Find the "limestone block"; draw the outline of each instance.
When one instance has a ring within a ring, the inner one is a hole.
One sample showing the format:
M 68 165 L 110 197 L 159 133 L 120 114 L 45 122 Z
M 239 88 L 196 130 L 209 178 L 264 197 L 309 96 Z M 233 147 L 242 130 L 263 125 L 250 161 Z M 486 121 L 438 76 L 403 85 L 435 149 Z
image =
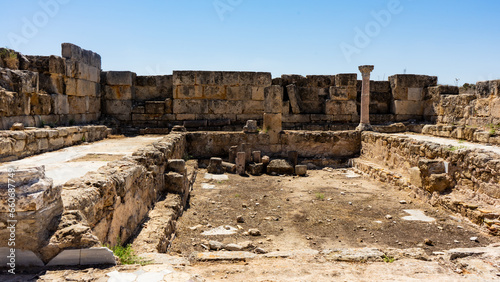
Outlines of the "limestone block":
M 52 74 L 65 74 L 66 72 L 66 61 L 64 58 L 57 56 L 51 55 L 49 58 L 49 72 Z
M 321 75 L 307 75 L 306 77 L 307 81 L 307 85 L 310 87 L 323 88 L 328 88 L 335 85 L 335 76 Z
M 92 248 L 81 249 L 80 256 L 80 265 L 116 265 L 116 261 L 112 251 L 105 247 L 96 247 Z
M 256 85 L 262 87 L 267 87 L 272 85 L 272 78 L 271 73 L 265 72 L 257 72 L 255 76 L 254 83 Z
M 105 87 L 104 85 L 104 99 L 113 100 L 131 100 L 134 95 L 135 91 L 134 93 L 135 88 L 134 87 L 126 86 L 110 86 L 106 85 Z
M 227 87 L 227 100 L 252 100 L 252 87 L 250 86 L 229 86 L 231 87 Z
M 283 101 L 282 104 L 283 102 L 282 114 L 284 115 L 288 115 L 290 112 L 290 102 L 288 101 Z
M 67 60 L 66 63 L 66 71 L 65 73 L 67 77 L 72 78 L 82 79 L 86 80 L 90 80 L 90 66 L 81 61 Z
M 299 176 L 306 176 L 307 174 L 307 165 L 296 165 L 295 168 L 295 174 Z
M 264 110 L 264 102 L 262 101 L 256 101 L 250 100 L 252 101 L 245 101 L 243 104 L 243 114 L 263 114 Z
M 206 100 L 189 100 L 175 99 L 173 102 L 173 113 L 176 114 L 199 114 L 208 113 L 208 101 Z
M 268 174 L 289 175 L 293 175 L 294 173 L 294 167 L 286 161 L 284 160 L 279 159 L 277 160 L 272 160 L 267 167 L 267 172 Z
M 284 122 L 291 123 L 307 123 L 311 122 L 311 115 L 299 114 L 291 114 L 283 117 Z
M 263 128 L 264 132 L 269 134 L 271 144 L 277 144 L 279 141 L 279 137 L 280 133 L 282 130 L 282 115 L 280 114 L 271 114 L 265 113 L 263 116 L 264 121 L 263 122 Z
M 87 108 L 87 112 L 90 113 L 100 113 L 101 111 L 101 99 L 96 97 L 86 97 Z
M 272 85 L 274 86 L 266 87 L 265 90 L 264 111 L 265 113 L 276 114 L 281 114 L 282 110 L 283 92 L 283 88 L 280 86 Z
M 69 96 L 68 95 L 69 113 L 72 114 L 82 114 L 87 112 L 88 108 L 87 97 Z
M 370 92 L 385 93 L 389 93 L 391 92 L 390 83 L 389 81 L 370 81 Z
M 251 86 L 252 95 L 251 99 L 257 101 L 263 101 L 264 99 L 264 91 L 265 87 L 261 86 L 255 87 L 256 86 L 252 87 Z
M 491 101 L 490 107 L 491 109 L 491 116 L 495 118 L 500 118 L 500 98 L 496 98 L 492 100 Z
M 132 107 L 132 101 L 128 100 L 104 100 L 103 109 L 105 114 L 124 114 L 128 113 L 130 116 L 130 114 Z
M 325 114 L 330 115 L 348 115 L 357 114 L 357 109 L 356 102 L 352 100 L 346 101 L 342 101 L 326 100 L 325 107 Z
M 197 115 L 195 114 L 175 114 L 175 120 L 178 121 L 192 120 L 196 120 L 197 119 Z
M 239 85 L 256 85 L 257 77 L 256 73 L 254 72 L 239 72 Z
M 46 115 L 50 114 L 51 110 L 51 106 L 52 100 L 50 95 L 44 94 L 36 94 L 36 93 L 31 95 L 30 101 L 31 105 L 30 109 L 31 111 L 30 115 Z
M 206 99 L 225 99 L 226 97 L 226 87 L 218 85 L 210 85 L 206 86 L 202 86 L 203 96 Z
M 203 86 L 185 85 L 174 86 L 174 97 L 177 99 L 201 99 L 203 96 Z
M 163 101 L 146 101 L 145 106 L 145 110 L 146 114 L 163 114 L 165 111 L 165 102 Z
M 208 103 L 208 113 L 217 114 L 241 114 L 243 113 L 244 103 L 247 103 L 243 101 L 218 100 L 209 100 Z
M 223 174 L 225 170 L 222 165 L 222 158 L 212 157 L 207 168 L 207 172 L 213 174 Z
M 500 96 L 500 80 L 493 80 L 489 81 L 485 81 L 477 82 L 476 85 L 477 90 L 476 91 L 477 95 L 482 98 L 487 98 L 491 96 L 492 95 L 498 97 Z
M 393 113 L 397 115 L 423 115 L 423 103 L 420 101 L 398 100 L 394 100 L 393 105 Z
M 128 71 L 110 71 L 101 73 L 104 75 L 105 80 L 104 82 L 108 85 L 114 85 L 131 86 L 134 84 L 136 75 L 135 73 Z
M 67 59 L 80 60 L 82 57 L 82 50 L 79 46 L 69 43 L 62 43 L 62 56 Z
M 165 98 L 164 104 L 165 102 L 164 108 L 165 106 L 165 114 L 172 114 L 173 112 L 173 100 L 169 98 L 168 98 L 166 100 Z
M 301 99 L 299 95 L 297 86 L 294 84 L 289 84 L 291 85 L 286 86 L 287 92 L 288 95 L 291 108 L 293 114 L 300 114 L 301 104 Z
M 339 74 L 335 75 L 335 86 L 339 87 L 342 86 L 356 86 L 357 84 L 357 74 L 355 73 L 349 73 L 345 74 Z
M 169 159 L 167 165 L 167 169 L 168 171 L 172 171 L 183 175 L 186 173 L 186 165 L 185 160 L 181 159 Z
M 421 101 L 423 97 L 423 88 L 408 88 L 408 100 L 415 101 Z
M 64 75 L 58 74 L 40 74 L 40 82 L 39 89 L 51 94 L 57 93 L 58 94 L 63 94 L 64 92 L 65 86 L 65 82 Z
M 316 101 L 302 101 L 301 106 L 301 113 L 304 114 L 319 114 L 324 113 L 325 107 L 324 109 L 325 105 L 323 101 L 318 100 Z
M 223 116 L 227 119 L 241 121 L 245 122 L 249 120 L 262 120 L 262 114 L 239 114 L 237 115 L 225 115 Z
M 69 114 L 69 106 L 68 97 L 67 95 L 59 94 L 50 94 L 52 102 L 51 103 L 51 107 L 52 113 L 57 115 L 61 115 Z
M 246 158 L 246 153 L 244 152 L 237 152 L 236 159 L 235 158 L 236 166 L 236 173 L 240 174 L 238 175 L 243 175 L 245 174 Z
M 282 75 L 280 79 L 279 78 L 280 83 L 272 83 L 275 85 L 282 85 L 286 86 L 291 84 L 295 84 L 298 87 L 305 87 L 308 85 L 308 81 L 307 78 L 301 75 L 297 75 L 291 74 L 293 75 Z
M 187 85 L 194 85 L 195 83 L 196 76 L 196 72 L 192 71 L 174 71 L 173 74 L 173 84 L 174 86 Z

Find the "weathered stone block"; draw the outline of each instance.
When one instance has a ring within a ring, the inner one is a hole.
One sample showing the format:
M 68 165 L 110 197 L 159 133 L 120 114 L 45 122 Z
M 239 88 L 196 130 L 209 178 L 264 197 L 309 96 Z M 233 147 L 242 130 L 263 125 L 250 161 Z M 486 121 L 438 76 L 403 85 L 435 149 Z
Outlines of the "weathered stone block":
M 165 102 L 164 108 L 165 106 L 165 114 L 172 114 L 173 112 L 173 100 L 169 98 L 168 98 L 166 100 L 165 98 L 164 104 Z
M 185 160 L 181 159 L 170 159 L 172 160 L 168 160 L 167 167 L 168 171 L 172 171 L 184 175 L 186 171 L 186 167 Z
M 203 96 L 203 90 L 202 86 L 186 85 L 179 85 L 174 88 L 174 97 L 177 99 L 201 99 Z
M 50 95 L 52 100 L 51 105 L 52 113 L 55 114 L 69 114 L 69 108 L 68 97 L 67 95 L 57 94 L 52 94 Z
M 175 99 L 173 102 L 173 113 L 176 114 L 204 114 L 209 113 L 208 106 L 208 101 L 206 100 L 185 100 Z
M 221 86 L 215 85 L 216 86 L 209 85 L 207 86 L 203 86 L 203 97 L 206 99 L 225 99 L 226 97 L 226 88 L 225 86 Z
M 225 170 L 224 169 L 222 165 L 222 158 L 212 157 L 207 168 L 207 172 L 213 174 L 223 174 Z
M 46 94 L 32 94 L 30 99 L 31 107 L 30 106 L 31 111 L 31 115 L 46 115 L 50 114 L 52 101 L 51 96 Z
M 68 96 L 69 113 L 74 114 L 82 114 L 87 112 L 88 110 L 88 105 L 87 100 L 88 102 L 88 97 Z
M 113 114 L 111 115 L 118 114 L 122 114 L 126 115 L 128 113 L 129 117 L 131 112 L 132 106 L 132 101 L 128 100 L 104 100 L 103 109 L 105 114 Z
M 102 73 L 105 77 L 105 83 L 108 85 L 115 85 L 132 86 L 134 83 L 136 75 L 135 73 L 128 71 L 110 71 L 106 72 L 102 72 Z
M 227 100 L 243 100 L 247 101 L 248 100 L 252 100 L 252 87 L 250 86 L 233 86 L 231 87 L 227 87 Z
M 263 116 L 263 128 L 264 132 L 269 134 L 270 138 L 270 143 L 275 144 L 279 142 L 279 137 L 280 133 L 282 130 L 282 115 L 280 114 L 271 114 L 265 113 Z
M 408 88 L 408 100 L 415 101 L 421 101 L 423 97 L 423 88 Z
M 51 94 L 57 93 L 58 94 L 63 94 L 64 92 L 65 86 L 65 82 L 64 75 L 58 74 L 49 74 L 51 75 L 44 74 L 40 74 L 40 80 L 39 89 Z
M 166 192 L 170 193 L 183 194 L 187 191 L 188 187 L 186 179 L 184 175 L 174 172 L 169 172 L 165 174 L 165 188 Z
M 306 76 L 307 81 L 307 85 L 310 87 L 324 88 L 328 88 L 335 85 L 335 76 L 321 75 L 310 75 Z
M 295 174 L 299 176 L 306 176 L 307 174 L 307 165 L 296 165 L 295 168 Z
M 264 91 L 265 87 L 261 86 L 257 86 L 259 87 L 251 87 L 252 92 L 252 96 L 251 99 L 257 101 L 263 101 L 264 99 Z
M 281 114 L 282 110 L 283 92 L 283 88 L 280 86 L 271 86 L 265 88 L 265 97 L 264 104 L 265 108 L 264 109 L 265 113 L 276 114 Z
M 209 100 L 208 103 L 208 113 L 217 114 L 242 114 L 243 112 L 244 101 L 237 101 L 217 100 Z
M 423 103 L 420 101 L 398 100 L 394 100 L 393 105 L 393 113 L 397 115 L 423 115 Z
M 82 50 L 79 46 L 69 43 L 62 43 L 62 56 L 67 59 L 80 60 L 82 57 Z
M 173 74 L 173 84 L 174 86 L 187 85 L 191 85 L 191 86 L 195 84 L 196 72 L 192 71 L 174 71 Z
M 325 107 L 325 114 L 330 115 L 348 115 L 357 114 L 357 109 L 356 102 L 351 100 L 347 101 L 340 101 L 326 100 Z
M 290 103 L 292 113 L 295 114 L 300 114 L 301 104 L 301 100 L 300 95 L 299 95 L 297 86 L 294 84 L 289 84 L 291 85 L 287 85 L 286 88 Z
M 163 114 L 165 111 L 165 101 L 146 101 L 145 106 L 145 110 L 146 114 Z
M 279 159 L 277 160 L 272 160 L 267 167 L 267 172 L 268 174 L 289 175 L 293 175 L 294 173 L 294 167 L 286 161 L 284 160 Z
M 345 74 L 339 74 L 335 75 L 335 86 L 339 87 L 340 86 L 356 86 L 357 84 L 357 74 L 355 73 L 349 73 Z
M 245 101 L 243 104 L 243 114 L 263 114 L 264 110 L 264 102 L 262 101 L 256 101 L 250 100 L 252 101 Z
M 51 55 L 49 58 L 49 72 L 52 74 L 65 74 L 66 70 L 66 62 L 64 58 L 57 56 Z

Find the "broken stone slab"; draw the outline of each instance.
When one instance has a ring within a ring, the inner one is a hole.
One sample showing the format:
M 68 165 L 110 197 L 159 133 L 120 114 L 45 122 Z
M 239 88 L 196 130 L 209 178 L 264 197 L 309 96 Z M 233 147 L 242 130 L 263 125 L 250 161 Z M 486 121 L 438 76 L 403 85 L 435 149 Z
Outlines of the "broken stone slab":
M 238 230 L 238 229 L 228 225 L 224 226 L 219 226 L 219 227 L 208 230 L 202 233 L 201 234 L 201 235 L 208 236 L 227 235 L 230 235 L 235 234 Z
M 273 174 L 273 173 L 277 174 L 286 175 L 293 175 L 294 173 L 294 167 L 291 165 L 286 161 L 281 159 L 276 159 L 278 160 L 272 160 L 267 167 L 267 173 L 269 174 Z
M 264 166 L 267 166 L 270 162 L 270 157 L 268 156 L 263 156 L 261 160 Z
M 64 250 L 51 260 L 46 266 L 65 266 L 88 265 L 116 265 L 116 260 L 114 255 L 112 251 L 105 247 L 95 247 L 97 248 L 75 249 Z
M 296 165 L 295 168 L 295 174 L 299 176 L 306 176 L 307 174 L 307 165 Z
M 219 175 L 207 173 L 204 175 L 204 179 L 210 180 L 221 181 L 225 181 L 229 180 L 229 177 L 227 175 L 221 174 L 223 175 Z
M 384 253 L 377 249 L 373 248 L 364 248 L 360 249 L 340 249 L 326 250 L 322 252 L 327 260 L 336 261 L 355 262 L 378 261 L 383 261 Z
M 194 259 L 198 261 L 238 261 L 250 259 L 257 257 L 257 255 L 253 253 L 247 252 L 239 252 L 219 251 L 217 252 L 205 252 L 195 253 L 193 256 Z
M 232 163 L 226 162 L 222 162 L 222 166 L 226 172 L 231 173 L 236 173 L 236 165 Z
M 222 174 L 224 173 L 224 169 L 222 165 L 222 158 L 212 157 L 207 168 L 207 172 L 213 174 Z
M 419 210 L 412 210 L 408 209 L 403 211 L 411 215 L 409 216 L 402 217 L 403 220 L 412 221 L 413 221 L 434 222 L 436 219 L 426 216 L 423 211 Z
M 247 133 L 258 133 L 257 121 L 255 120 L 248 120 L 246 123 L 246 124 L 243 129 L 244 132 Z
M 295 84 L 291 84 L 287 86 L 286 87 L 289 98 L 291 109 L 293 114 L 300 114 L 300 108 L 301 100 L 298 91 L 297 87 Z

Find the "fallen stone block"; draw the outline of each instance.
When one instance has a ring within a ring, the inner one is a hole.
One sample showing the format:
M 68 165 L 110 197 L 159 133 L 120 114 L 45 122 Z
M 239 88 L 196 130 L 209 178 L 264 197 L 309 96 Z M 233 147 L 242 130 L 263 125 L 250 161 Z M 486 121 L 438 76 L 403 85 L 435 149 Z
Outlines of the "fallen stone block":
M 210 162 L 207 168 L 207 172 L 213 174 L 222 174 L 224 173 L 224 169 L 222 165 L 222 160 L 223 159 L 214 157 L 210 159 Z
M 270 174 L 291 175 L 295 174 L 294 173 L 294 168 L 291 164 L 284 160 L 280 159 L 276 160 L 272 160 L 267 167 L 267 173 Z
M 256 164 L 251 164 L 248 166 L 248 170 L 250 174 L 256 176 L 261 175 L 263 171 L 263 167 L 264 167 L 262 163 L 254 163 Z
M 229 173 L 236 173 L 236 165 L 232 163 L 226 162 L 222 162 L 222 165 L 225 171 Z
M 305 176 L 307 173 L 307 165 L 296 165 L 295 168 L 295 174 L 299 176 Z

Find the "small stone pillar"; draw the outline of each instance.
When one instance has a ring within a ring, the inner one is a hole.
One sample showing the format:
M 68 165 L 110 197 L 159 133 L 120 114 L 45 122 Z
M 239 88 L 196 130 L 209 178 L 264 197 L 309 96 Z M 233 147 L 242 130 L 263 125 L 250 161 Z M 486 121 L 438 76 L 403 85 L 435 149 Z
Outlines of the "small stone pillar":
M 210 160 L 209 165 L 207 169 L 207 172 L 213 174 L 222 174 L 224 173 L 224 169 L 222 165 L 222 160 L 221 158 L 213 157 Z
M 246 156 L 245 152 L 239 152 L 237 153 L 236 162 L 236 172 L 241 175 L 244 175 L 245 173 Z
M 235 163 L 236 157 L 238 150 L 238 146 L 231 146 L 229 150 L 229 162 L 231 163 Z
M 360 123 L 356 129 L 356 130 L 361 131 L 372 130 L 370 123 L 369 116 L 370 94 L 370 73 L 373 71 L 374 67 L 373 65 L 365 65 L 363 66 L 359 66 L 359 69 L 362 74 L 362 85 L 361 104 L 361 108 Z
M 255 120 L 248 120 L 246 124 L 243 129 L 244 132 L 248 134 L 251 133 L 258 133 L 257 121 Z
M 298 164 L 298 152 L 296 151 L 289 151 L 288 154 L 288 160 L 293 167 L 297 166 Z

